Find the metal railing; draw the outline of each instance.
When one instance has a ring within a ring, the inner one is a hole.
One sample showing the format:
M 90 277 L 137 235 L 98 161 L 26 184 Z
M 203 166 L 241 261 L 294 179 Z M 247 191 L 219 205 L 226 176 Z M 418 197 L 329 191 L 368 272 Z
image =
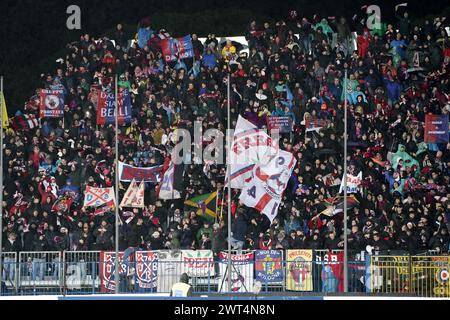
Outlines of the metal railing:
M 231 274 L 232 280 L 232 288 L 228 288 L 228 264 L 210 251 L 174 250 L 170 251 L 142 251 L 119 253 L 120 276 L 119 293 L 169 293 L 174 283 L 178 282 L 182 273 L 187 273 L 194 293 L 201 294 L 223 293 L 231 291 L 237 294 L 246 293 L 275 294 L 337 294 L 343 292 L 343 269 L 342 250 L 258 250 L 249 252 L 245 255 L 239 252 L 234 252 Z M 2 295 L 55 295 L 110 294 L 115 292 L 115 253 L 94 251 L 34 252 L 3 253 L 3 282 Z M 366 255 L 356 254 L 349 259 L 348 268 L 348 289 L 350 293 L 366 294 L 409 295 L 428 297 L 450 297 L 449 278 L 449 256 Z

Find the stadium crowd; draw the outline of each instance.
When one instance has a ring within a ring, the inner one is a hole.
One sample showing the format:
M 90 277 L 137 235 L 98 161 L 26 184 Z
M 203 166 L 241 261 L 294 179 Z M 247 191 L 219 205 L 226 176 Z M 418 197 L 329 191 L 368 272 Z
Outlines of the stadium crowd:
M 40 89 L 62 89 L 65 93 L 64 117 L 59 119 L 44 118 L 33 128 L 16 126 L 14 120 L 4 132 L 3 251 L 113 250 L 114 246 L 114 210 L 96 215 L 94 208 L 83 208 L 83 193 L 86 186 L 114 187 L 115 125 L 96 125 L 96 89 L 113 90 L 113 76 L 119 74 L 118 86 L 130 89 L 132 104 L 132 122 L 119 127 L 119 160 L 140 168 L 163 164 L 175 142 L 173 132 L 176 127 L 192 129 L 194 121 L 202 121 L 204 128 L 217 128 L 223 131 L 227 123 L 227 73 L 231 73 L 231 108 L 233 128 L 240 114 L 260 128 L 266 128 L 268 116 L 290 116 L 294 122 L 292 134 L 282 134 L 279 146 L 295 154 L 297 161 L 276 219 L 272 223 L 257 211 L 239 204 L 239 190 L 233 190 L 232 248 L 255 249 L 343 249 L 343 214 L 323 215 L 325 200 L 337 196 L 343 172 L 344 90 L 348 92 L 348 155 L 349 173 L 355 175 L 362 171 L 363 181 L 356 198 L 360 204 L 348 211 L 349 250 L 362 251 L 369 245 L 378 250 L 404 250 L 412 254 L 427 250 L 449 251 L 450 193 L 450 144 L 425 144 L 423 125 L 426 113 L 448 114 L 450 110 L 449 89 L 450 38 L 444 29 L 448 22 L 439 18 L 412 23 L 406 12 L 394 23 L 381 30 L 368 30 L 365 25 L 349 18 L 298 17 L 294 11 L 289 18 L 273 24 L 251 21 L 245 34 L 250 54 L 243 53 L 241 44 L 230 41 L 222 43 L 211 33 L 204 44 L 192 35 L 195 58 L 168 63 L 164 62 L 159 41 L 165 30 L 153 33 L 142 49 L 137 41 L 130 45 L 120 24 L 112 37 L 95 38 L 87 34 L 78 41 L 67 45 L 67 53 L 54 73 L 42 74 Z M 213 163 L 186 165 L 181 200 L 158 200 L 155 184 L 147 183 L 145 191 L 145 209 L 120 210 L 120 250 L 132 247 L 155 249 L 212 249 L 216 252 L 227 248 L 226 207 L 223 190 L 225 166 Z M 216 222 L 204 220 L 193 211 L 184 209 L 183 200 L 219 190 Z M 75 201 L 67 212 L 52 211 L 53 203 L 65 192 L 69 192 Z M 39 100 L 34 95 L 17 117 L 32 113 L 38 118 Z M 305 132 L 312 120 L 321 123 L 321 129 Z M 120 199 L 124 195 L 129 183 L 120 182 Z M 150 23 L 144 18 L 139 27 L 151 29 Z M 352 31 L 357 32 L 356 51 L 352 37 Z M 211 141 L 205 138 L 202 143 L 205 148 Z M 347 87 L 344 83 L 345 70 L 348 74 Z

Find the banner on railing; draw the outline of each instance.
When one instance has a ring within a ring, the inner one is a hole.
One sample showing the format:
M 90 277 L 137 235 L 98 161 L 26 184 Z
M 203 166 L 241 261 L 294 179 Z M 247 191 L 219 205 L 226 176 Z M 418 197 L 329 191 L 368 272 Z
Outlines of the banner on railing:
M 286 289 L 294 291 L 313 291 L 312 266 L 313 250 L 287 250 L 286 257 L 287 264 L 286 271 Z
M 157 280 L 158 276 L 158 253 L 153 251 L 136 251 L 135 254 L 136 269 L 135 272 L 135 284 L 137 292 L 152 292 L 156 291 Z
M 182 250 L 182 260 L 183 272 L 187 273 L 191 277 L 214 277 L 214 269 L 213 252 L 210 250 Z
M 283 282 L 282 254 L 282 250 L 257 250 L 255 253 L 255 280 L 262 282 L 263 286 L 266 283 L 270 283 Z
M 158 267 L 157 290 L 160 293 L 169 293 L 172 287 L 175 283 L 179 282 L 182 271 L 182 260 L 181 262 L 182 251 L 178 250 L 162 250 L 158 252 Z
M 218 285 L 218 292 L 253 292 L 253 285 L 254 269 L 253 265 L 254 261 L 254 252 L 249 253 L 235 254 L 231 254 L 231 290 L 229 290 L 228 277 L 228 253 L 224 252 L 219 252 L 218 256 L 219 258 L 219 264 L 221 277 L 220 278 L 220 282 Z
M 344 292 L 343 270 L 344 254 L 343 252 L 336 252 L 338 253 L 328 252 L 323 257 L 321 274 L 322 286 L 322 292 Z
M 100 252 L 100 292 L 105 293 L 110 293 L 115 291 L 115 252 Z M 128 274 L 130 269 L 127 265 L 123 263 L 123 252 L 119 252 L 119 263 L 120 267 L 119 274 Z
M 449 275 L 450 269 L 449 271 L 450 265 L 450 256 L 436 256 L 431 258 L 432 264 L 432 268 L 431 272 L 434 276 L 433 288 L 432 293 L 433 296 L 446 297 L 450 297 L 450 282 Z

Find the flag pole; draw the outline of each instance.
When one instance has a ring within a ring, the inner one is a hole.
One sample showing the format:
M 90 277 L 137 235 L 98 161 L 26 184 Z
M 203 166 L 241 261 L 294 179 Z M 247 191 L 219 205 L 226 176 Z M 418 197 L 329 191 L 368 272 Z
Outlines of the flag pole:
M 228 143 L 228 166 L 227 170 L 228 174 L 227 181 L 228 179 L 228 239 L 228 289 L 231 293 L 231 157 L 231 127 L 230 96 L 230 71 L 228 71 L 227 88 L 227 121 Z
M 116 72 L 115 79 L 115 152 L 115 195 L 116 199 L 115 212 L 115 284 L 116 282 L 115 289 L 115 293 L 118 294 L 119 292 L 120 281 L 119 274 L 119 207 L 118 209 L 119 201 L 119 185 L 118 162 L 118 152 L 119 154 L 118 145 L 118 112 L 119 114 L 118 105 L 118 77 Z
M 344 292 L 347 293 L 348 291 L 348 256 L 347 237 L 348 239 L 347 230 L 347 70 L 345 70 L 344 81 L 344 219 L 343 223 L 344 231 Z
M 2 244 L 3 234 L 3 169 L 4 171 L 3 164 L 3 118 L 4 114 L 3 87 L 3 75 L 0 78 L 0 103 L 1 109 L 0 124 L 1 128 L 0 133 L 0 149 L 1 147 L 0 156 L 0 286 L 3 282 L 3 256 L 2 258 L 3 253 L 2 249 L 3 243 Z M 0 288 L 0 296 L 2 295 L 2 291 Z

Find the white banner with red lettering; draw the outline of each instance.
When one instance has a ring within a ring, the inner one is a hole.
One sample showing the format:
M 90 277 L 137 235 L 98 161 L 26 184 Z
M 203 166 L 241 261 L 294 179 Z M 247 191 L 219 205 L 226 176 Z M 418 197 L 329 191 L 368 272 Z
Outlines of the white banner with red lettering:
M 182 260 L 183 272 L 187 273 L 191 277 L 213 277 L 215 273 L 214 271 L 214 267 L 213 252 L 210 250 L 182 250 Z
M 219 252 L 218 254 L 220 271 L 221 278 L 218 287 L 218 292 L 253 292 L 254 268 L 254 253 L 252 252 L 236 254 L 231 254 L 231 290 L 229 290 L 228 277 L 228 252 Z

